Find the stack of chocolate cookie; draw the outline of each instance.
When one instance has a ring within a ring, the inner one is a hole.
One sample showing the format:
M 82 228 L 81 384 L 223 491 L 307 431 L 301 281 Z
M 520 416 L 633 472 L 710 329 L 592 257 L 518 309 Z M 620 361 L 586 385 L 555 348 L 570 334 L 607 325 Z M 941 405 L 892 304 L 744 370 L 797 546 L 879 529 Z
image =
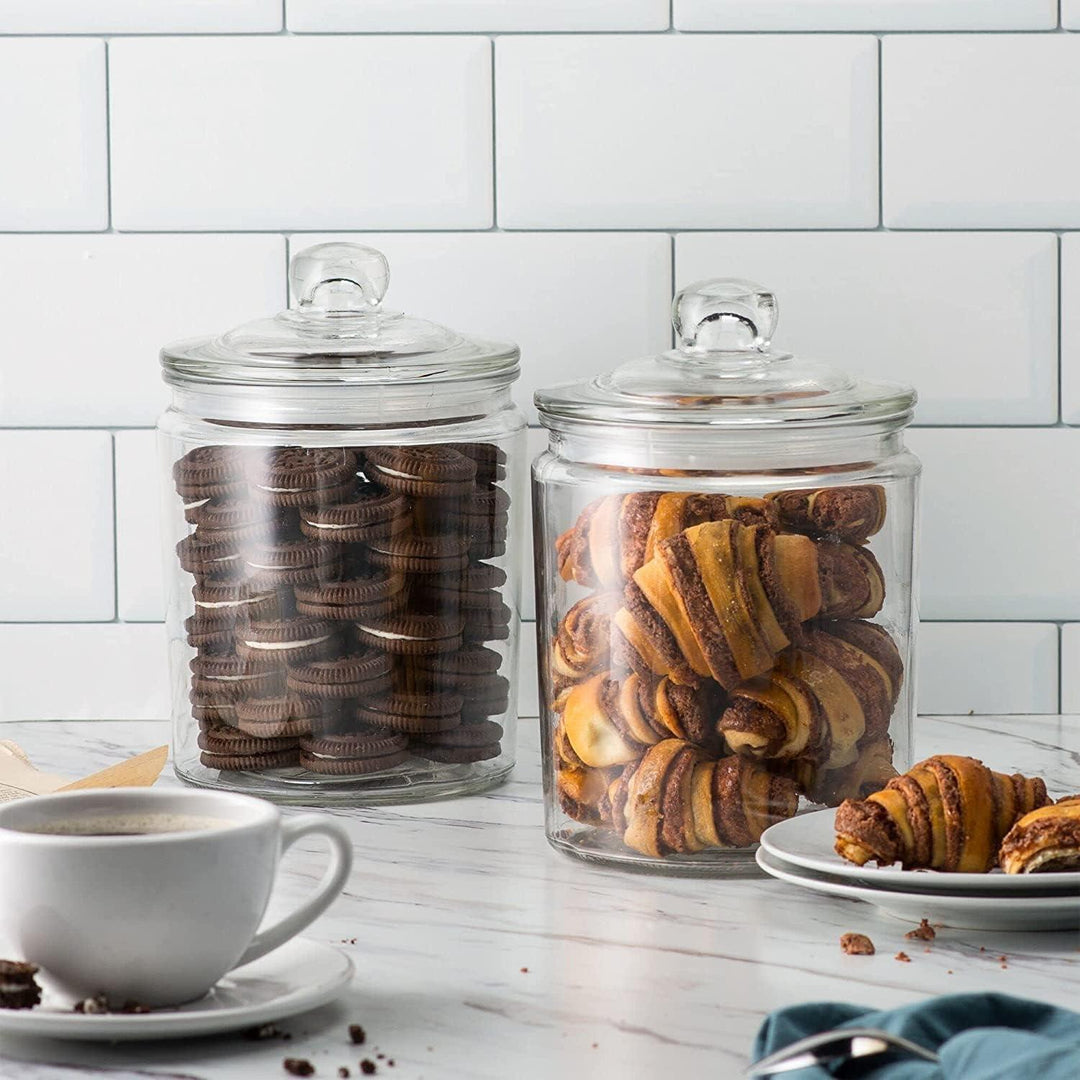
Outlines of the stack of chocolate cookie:
M 503 727 L 493 719 L 508 710 L 510 688 L 500 653 L 484 644 L 508 639 L 513 614 L 501 595 L 508 575 L 491 561 L 505 555 L 510 497 L 499 483 L 506 478 L 505 454 L 494 444 L 336 447 L 196 447 L 174 464 L 174 481 L 193 531 L 176 545 L 180 566 L 193 577 L 193 611 L 183 625 L 192 648 L 190 695 L 203 766 L 246 771 L 300 767 L 322 775 L 352 776 L 392 769 L 416 757 L 434 763 L 465 764 L 499 757 Z

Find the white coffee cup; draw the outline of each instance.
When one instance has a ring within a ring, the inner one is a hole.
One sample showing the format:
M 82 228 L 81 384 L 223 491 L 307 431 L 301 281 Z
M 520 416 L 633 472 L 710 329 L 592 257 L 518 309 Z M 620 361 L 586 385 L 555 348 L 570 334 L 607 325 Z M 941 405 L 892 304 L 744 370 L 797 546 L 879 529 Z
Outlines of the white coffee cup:
M 79 791 L 0 805 L 0 936 L 5 942 L 3 956 L 35 962 L 58 990 L 77 999 L 103 992 L 113 1002 L 133 1001 L 152 1007 L 181 1004 L 202 997 L 227 971 L 263 956 L 303 930 L 332 903 L 344 886 L 352 866 L 352 847 L 346 831 L 334 821 L 314 814 L 287 819 L 269 802 L 238 794 L 180 790 L 114 789 Z M 299 838 L 313 834 L 325 835 L 331 850 L 330 863 L 319 885 L 295 912 L 260 932 L 282 853 Z M 135 823 L 157 830 L 175 825 L 180 831 L 152 831 L 137 835 L 93 835 Z M 58 828 L 89 830 L 81 834 L 49 832 Z

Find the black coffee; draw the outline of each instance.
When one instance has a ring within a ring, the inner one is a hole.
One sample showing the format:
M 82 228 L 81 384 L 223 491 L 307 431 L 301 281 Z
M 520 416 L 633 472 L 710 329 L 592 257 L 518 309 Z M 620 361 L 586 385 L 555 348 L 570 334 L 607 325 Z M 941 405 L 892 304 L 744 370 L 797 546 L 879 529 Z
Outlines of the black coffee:
M 25 826 L 20 831 L 33 833 L 79 837 L 105 837 L 158 835 L 182 832 L 205 831 L 230 825 L 228 820 L 216 818 L 183 814 L 153 813 L 130 814 L 91 815 L 81 818 L 62 819 Z

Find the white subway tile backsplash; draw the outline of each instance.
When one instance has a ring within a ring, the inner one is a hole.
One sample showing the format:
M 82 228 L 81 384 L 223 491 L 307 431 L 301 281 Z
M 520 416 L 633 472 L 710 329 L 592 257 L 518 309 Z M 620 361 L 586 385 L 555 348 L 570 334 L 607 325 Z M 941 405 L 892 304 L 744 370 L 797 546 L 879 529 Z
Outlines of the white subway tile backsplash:
M 1061 243 L 1061 363 L 1062 420 L 1068 424 L 1080 424 L 1080 233 L 1062 235 Z
M 1080 623 L 1065 624 L 1061 629 L 1061 711 L 1065 713 L 1080 713 Z
M 921 614 L 926 619 L 990 620 L 1067 620 L 1080 618 L 1080 488 L 1067 479 L 1080 474 L 1080 432 L 1061 428 L 1034 429 L 925 429 L 908 432 L 907 443 L 924 462 L 922 489 Z
M 1057 0 L 752 0 L 673 0 L 674 26 L 681 30 L 752 31 L 914 30 L 1034 30 L 1055 28 L 1057 24 Z
M 113 208 L 115 227 L 126 230 L 181 229 L 482 228 L 492 223 L 490 42 L 477 37 L 315 37 L 120 39 L 110 44 L 110 88 Z
M 5 321 L 4 393 L 0 395 L 0 424 L 11 426 L 128 426 L 153 424 L 167 399 L 158 360 L 160 346 L 177 338 L 224 331 L 233 325 L 277 310 L 285 305 L 285 240 L 277 236 L 0 236 L 0 294 L 14 316 Z
M 874 226 L 878 217 L 877 136 L 877 41 L 865 36 L 628 36 L 501 38 L 496 43 L 498 222 L 507 228 L 836 227 Z M 782 77 L 763 78 L 763 72 L 782 73 Z
M 126 431 L 115 434 L 115 460 L 117 527 L 117 584 L 118 618 L 127 621 L 159 621 L 165 618 L 165 591 L 163 585 L 163 541 L 161 523 L 160 473 L 155 431 Z
M 282 27 L 282 7 L 280 0 L 141 0 L 0 0 L 0 33 L 29 34 L 246 32 L 272 32 Z
M 867 377 L 909 382 L 920 391 L 916 422 L 928 424 L 1031 424 L 1056 422 L 1058 410 L 1057 301 L 1057 238 L 1050 234 L 968 233 L 685 233 L 676 239 L 676 284 L 681 287 L 703 277 L 741 277 L 762 283 L 778 295 L 780 316 L 777 346 L 833 363 Z
M 0 505 L 6 507 L 10 526 L 0 536 L 0 622 L 97 621 L 114 618 L 114 555 L 111 439 L 106 432 L 26 432 L 0 431 L 0 458 L 7 464 L 0 472 Z
M 669 0 L 362 0 L 287 0 L 287 25 L 294 32 L 350 31 L 355 32 L 497 32 L 619 30 L 642 31 L 668 29 L 670 16 Z
M 0 625 L 0 721 L 45 719 L 60 720 L 163 719 L 169 715 L 167 655 L 164 624 L 84 626 L 55 624 L 21 625 Z M 53 677 L 53 672 L 63 672 L 62 677 Z
M 1058 627 L 1051 623 L 940 623 L 926 622 L 919 628 L 917 685 L 919 714 L 965 714 L 969 712 L 995 714 L 1058 713 Z
M 1073 227 L 1080 225 L 1080 142 L 1073 136 L 1080 107 L 1080 38 L 1065 34 L 992 35 L 900 35 L 882 40 L 882 159 L 884 224 L 893 227 L 990 228 Z
M 1080 30 L 1080 0 L 1061 0 L 1061 24 L 1064 28 L 1074 30 Z
M 484 233 L 383 234 L 292 236 L 290 252 L 333 238 L 377 246 L 389 259 L 392 280 L 386 306 L 448 325 L 471 336 L 516 342 L 522 350 L 522 375 L 515 389 L 515 398 L 535 424 L 532 393 L 540 386 L 593 374 L 643 354 L 670 348 L 671 241 L 667 235 L 602 233 Z
M 101 230 L 108 226 L 105 44 L 95 40 L 0 38 L 0 100 L 6 104 L 0 114 L 0 144 L 3 148 L 0 169 L 0 231 Z

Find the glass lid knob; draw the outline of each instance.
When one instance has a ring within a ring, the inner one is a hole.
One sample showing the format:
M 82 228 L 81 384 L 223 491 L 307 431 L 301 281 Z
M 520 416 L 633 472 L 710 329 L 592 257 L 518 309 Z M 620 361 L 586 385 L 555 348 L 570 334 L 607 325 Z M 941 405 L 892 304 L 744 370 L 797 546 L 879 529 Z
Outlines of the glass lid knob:
M 735 353 L 750 354 L 767 352 L 778 319 L 778 304 L 774 294 L 760 285 L 740 279 L 708 279 L 693 283 L 677 293 L 672 303 L 672 320 L 679 352 L 691 355 L 710 353 Z
M 352 243 L 326 243 L 307 248 L 297 253 L 291 260 L 289 275 L 290 290 L 296 307 L 303 311 L 359 314 L 377 308 L 386 293 L 389 281 L 389 267 L 386 257 L 376 249 Z

